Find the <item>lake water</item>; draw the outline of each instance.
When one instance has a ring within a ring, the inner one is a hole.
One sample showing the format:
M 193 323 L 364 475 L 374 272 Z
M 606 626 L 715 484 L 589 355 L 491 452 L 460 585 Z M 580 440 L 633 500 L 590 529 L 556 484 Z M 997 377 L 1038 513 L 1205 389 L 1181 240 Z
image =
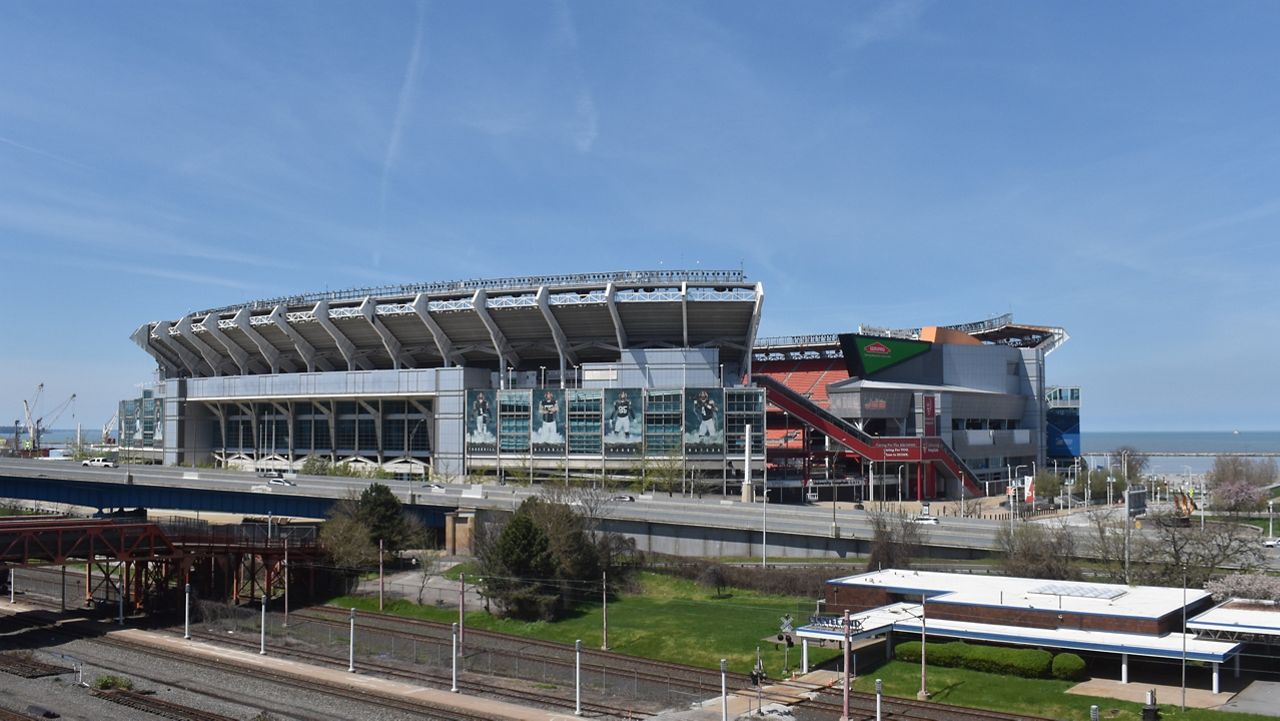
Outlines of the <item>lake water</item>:
M 1104 454 L 1122 446 L 1131 446 L 1141 451 L 1152 452 L 1167 451 L 1217 453 L 1280 452 L 1280 431 L 1208 431 L 1204 432 L 1082 432 L 1082 451 L 1086 454 Z M 1155 456 L 1150 459 L 1149 471 L 1155 473 L 1183 473 L 1188 465 L 1193 473 L 1203 473 L 1213 465 L 1213 457 L 1167 457 Z

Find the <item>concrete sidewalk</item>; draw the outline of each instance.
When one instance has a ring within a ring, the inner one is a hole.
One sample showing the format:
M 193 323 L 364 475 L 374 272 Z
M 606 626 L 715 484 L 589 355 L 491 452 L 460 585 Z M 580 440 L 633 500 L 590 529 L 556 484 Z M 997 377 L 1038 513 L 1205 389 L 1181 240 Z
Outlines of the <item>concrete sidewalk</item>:
M 1147 690 L 1155 689 L 1158 703 L 1180 705 L 1182 687 L 1139 682 L 1125 683 L 1116 680 L 1099 678 L 1085 681 L 1067 690 L 1071 694 L 1111 698 L 1138 703 L 1145 703 Z M 1216 694 L 1207 689 L 1187 687 L 1186 692 L 1186 707 L 1203 708 L 1214 708 L 1229 702 L 1236 693 L 1224 692 Z

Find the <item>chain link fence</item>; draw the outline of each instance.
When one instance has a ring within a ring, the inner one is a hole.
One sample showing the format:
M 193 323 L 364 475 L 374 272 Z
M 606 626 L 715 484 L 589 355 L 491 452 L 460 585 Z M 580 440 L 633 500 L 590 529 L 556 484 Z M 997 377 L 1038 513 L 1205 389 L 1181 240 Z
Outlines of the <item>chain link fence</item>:
M 594 649 L 583 648 L 582 679 L 584 697 L 619 708 L 647 711 L 704 701 L 719 694 L 718 676 L 656 671 L 650 666 L 619 664 L 614 656 L 606 658 L 593 654 Z M 467 632 L 459 658 L 459 672 L 509 679 L 511 684 L 486 684 L 496 688 L 504 685 L 562 698 L 571 704 L 575 673 L 573 648 L 544 646 L 516 639 L 490 637 Z M 452 636 L 446 628 L 437 636 L 406 635 L 402 630 L 366 625 L 357 613 L 355 665 L 373 671 L 387 669 L 439 684 L 448 684 L 451 671 Z M 347 620 L 323 621 L 291 615 L 287 627 L 279 610 L 267 614 L 267 650 L 286 653 L 321 654 L 344 664 L 349 654 L 350 626 Z M 197 603 L 193 628 L 221 637 L 233 637 L 257 643 L 260 637 L 261 611 L 257 605 L 236 606 L 202 600 Z M 433 633 L 426 627 L 420 633 Z

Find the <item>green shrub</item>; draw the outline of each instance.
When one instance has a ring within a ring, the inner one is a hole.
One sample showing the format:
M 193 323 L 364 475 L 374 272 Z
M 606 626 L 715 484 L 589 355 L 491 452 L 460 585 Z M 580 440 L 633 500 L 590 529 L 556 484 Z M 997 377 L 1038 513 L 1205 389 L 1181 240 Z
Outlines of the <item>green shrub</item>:
M 1060 653 L 1055 656 L 1052 663 L 1052 674 L 1054 678 L 1065 680 L 1079 680 L 1085 677 L 1086 663 L 1079 655 L 1072 653 Z
M 1051 674 L 1053 654 L 1041 649 L 1025 649 L 994 646 L 971 645 L 963 642 L 931 643 L 927 645 L 928 662 L 941 666 L 956 667 L 993 673 L 1031 678 L 1049 678 Z M 896 645 L 895 656 L 903 661 L 920 661 L 920 642 L 913 641 Z
M 101 690 L 113 690 L 117 689 L 124 690 L 130 690 L 134 687 L 131 680 L 125 677 L 112 675 L 103 675 L 96 678 L 94 684 L 94 688 Z

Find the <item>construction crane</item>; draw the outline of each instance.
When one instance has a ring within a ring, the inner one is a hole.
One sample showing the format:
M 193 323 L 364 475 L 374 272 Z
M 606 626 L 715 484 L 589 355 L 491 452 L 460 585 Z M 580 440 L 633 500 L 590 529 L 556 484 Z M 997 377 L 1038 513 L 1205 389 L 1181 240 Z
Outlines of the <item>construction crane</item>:
M 37 407 L 39 400 L 44 388 L 44 383 L 39 383 L 32 400 L 30 401 L 23 399 L 23 406 L 25 423 L 32 448 L 32 450 L 38 449 L 38 435 L 35 421 L 32 416 L 33 408 Z
M 102 428 L 101 442 L 105 445 L 111 443 L 111 431 L 117 422 L 119 415 L 118 408 L 113 414 L 111 418 L 106 422 Z
M 74 393 L 47 414 L 48 420 L 46 424 L 44 415 L 33 417 L 37 412 L 38 402 L 44 388 L 44 384 L 40 383 L 37 388 L 34 398 L 30 401 L 24 400 L 23 404 L 27 430 L 29 436 L 30 450 L 33 455 L 38 455 L 41 449 L 41 437 L 61 416 L 68 408 L 73 406 L 76 397 Z

